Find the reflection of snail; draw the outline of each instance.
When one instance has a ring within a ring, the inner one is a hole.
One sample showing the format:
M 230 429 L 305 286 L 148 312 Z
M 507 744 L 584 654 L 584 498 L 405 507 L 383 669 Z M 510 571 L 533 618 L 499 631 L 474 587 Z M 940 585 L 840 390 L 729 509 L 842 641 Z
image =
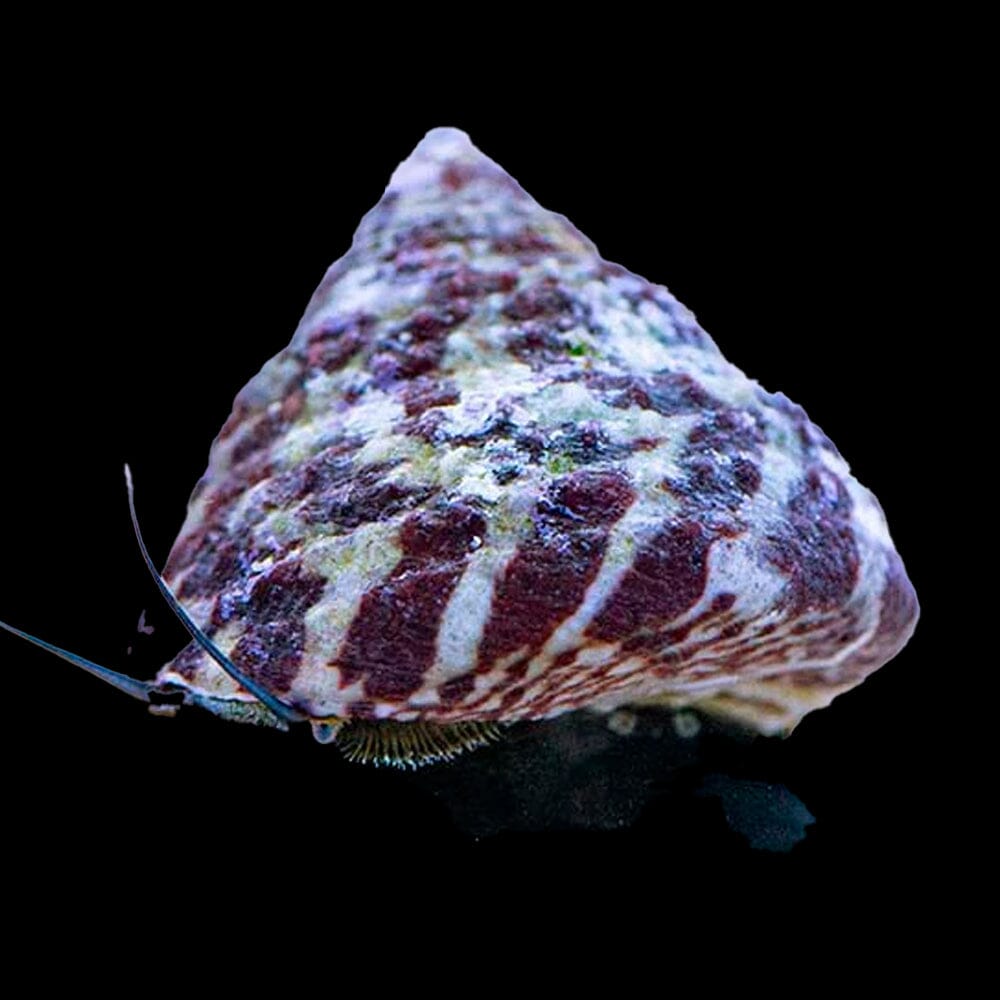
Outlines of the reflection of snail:
M 196 639 L 146 684 L 63 654 L 170 715 L 179 703 L 198 704 L 226 718 L 277 726 L 308 720 L 320 742 L 336 742 L 353 759 L 412 766 L 444 758 L 497 737 L 503 724 L 589 707 L 609 711 L 623 705 L 691 703 L 768 733 L 783 732 L 893 657 L 913 631 L 918 604 L 873 496 L 856 482 L 827 438 L 785 396 L 766 392 L 727 362 L 691 315 L 667 291 L 599 258 L 593 245 L 562 217 L 545 211 L 455 129 L 436 129 L 396 171 L 384 198 L 362 222 L 349 253 L 326 273 L 291 343 L 244 388 L 217 439 L 164 572 L 162 588 Z

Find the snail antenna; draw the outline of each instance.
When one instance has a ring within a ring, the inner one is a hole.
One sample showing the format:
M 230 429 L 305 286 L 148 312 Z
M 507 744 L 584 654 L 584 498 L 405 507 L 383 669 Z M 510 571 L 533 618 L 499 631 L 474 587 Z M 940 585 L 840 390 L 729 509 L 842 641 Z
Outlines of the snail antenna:
M 154 689 L 154 685 L 104 667 L 76 654 L 63 649 L 16 628 L 0 620 L 0 628 L 25 640 L 65 660 L 95 676 L 121 691 L 141 701 L 150 702 L 150 691 Z
M 193 620 L 174 595 L 171 589 L 156 568 L 149 554 L 142 537 L 135 508 L 133 480 L 129 466 L 125 464 L 124 469 L 127 488 L 129 508 L 133 529 L 143 559 L 166 602 L 199 646 L 235 681 L 282 720 L 291 723 L 303 721 L 305 717 L 276 698 L 261 685 L 235 666 L 232 662 L 212 641 Z

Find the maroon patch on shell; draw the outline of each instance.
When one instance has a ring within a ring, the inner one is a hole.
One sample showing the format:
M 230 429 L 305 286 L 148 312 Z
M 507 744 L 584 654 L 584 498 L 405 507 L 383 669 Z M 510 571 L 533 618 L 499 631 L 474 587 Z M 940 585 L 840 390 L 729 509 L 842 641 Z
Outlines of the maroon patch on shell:
M 442 509 L 423 511 L 407 519 L 400 532 L 400 541 L 405 556 L 395 571 L 404 572 L 411 568 L 407 560 L 423 561 L 435 559 L 444 560 L 464 559 L 482 543 L 486 529 L 486 521 L 482 514 L 471 506 L 459 503 Z
M 521 544 L 495 588 L 491 609 L 479 647 L 478 670 L 487 671 L 495 660 L 526 647 L 526 656 L 539 649 L 559 624 L 575 611 L 597 574 L 605 554 L 610 527 L 622 517 L 636 496 L 622 473 L 584 470 L 555 481 L 538 503 L 534 536 Z
M 250 626 L 241 637 L 231 653 L 230 659 L 239 669 L 271 692 L 278 694 L 287 692 L 298 672 L 304 652 L 305 630 L 303 624 L 293 625 L 277 622 Z
M 208 534 L 204 525 L 196 528 L 184 536 L 177 539 L 169 554 L 161 574 L 170 582 L 175 575 L 188 567 L 196 560 Z
M 401 702 L 420 687 L 424 673 L 434 661 L 439 620 L 443 614 L 449 597 L 461 574 L 455 567 L 435 568 L 425 567 L 409 575 L 371 589 L 364 596 L 334 665 L 340 668 L 345 686 L 364 677 L 364 692 L 369 697 Z
M 529 225 L 506 236 L 496 238 L 492 241 L 491 248 L 495 253 L 515 256 L 520 260 L 530 260 L 541 254 L 557 250 L 557 246 Z
M 506 337 L 507 349 L 519 360 L 529 365 L 536 371 L 555 363 L 570 361 L 569 346 L 560 334 L 573 327 L 586 310 L 552 278 L 546 278 L 524 289 L 508 299 L 501 312 L 504 316 L 518 325 Z
M 401 702 L 420 687 L 425 673 L 434 662 L 439 625 L 451 595 L 464 572 L 469 554 L 481 544 L 488 527 L 482 513 L 462 503 L 415 513 L 405 521 L 400 534 L 403 556 L 387 580 L 365 592 L 333 665 L 340 668 L 344 687 L 364 677 L 364 692 L 368 698 Z M 466 681 L 453 688 L 458 698 Z
M 310 333 L 307 340 L 306 361 L 309 368 L 331 373 L 341 369 L 370 342 L 376 320 L 372 316 L 358 315 L 349 318 L 337 317 L 329 319 Z
M 789 502 L 786 517 L 768 537 L 763 549 L 765 557 L 789 578 L 785 597 L 794 615 L 811 610 L 833 610 L 850 598 L 856 582 L 859 566 L 858 550 L 851 522 L 852 505 L 848 491 L 840 479 L 824 467 L 817 465 L 810 468 Z
M 686 513 L 697 517 L 712 534 L 735 535 L 745 526 L 734 515 L 745 502 L 758 491 L 762 479 L 760 469 L 756 462 L 765 439 L 762 421 L 756 410 L 723 409 L 707 412 L 691 432 L 679 460 L 684 475 L 664 483 L 672 493 L 682 499 Z
M 660 373 L 648 377 L 594 372 L 584 374 L 584 382 L 587 387 L 596 392 L 607 404 L 620 409 L 635 407 L 652 410 L 664 416 L 723 409 L 724 405 L 709 393 L 690 375 L 683 373 Z
M 448 305 L 420 310 L 394 335 L 381 342 L 368 363 L 376 386 L 385 389 L 396 382 L 426 374 L 436 369 L 444 355 L 447 338 L 451 330 L 468 318 L 471 309 L 460 299 Z
M 586 421 L 581 423 L 563 423 L 557 432 L 551 435 L 547 442 L 547 447 L 562 457 L 570 459 L 576 464 L 582 465 L 605 461 L 614 461 L 626 458 L 638 450 L 643 450 L 642 439 L 628 443 L 613 443 L 597 421 Z
M 414 417 L 402 420 L 395 426 L 394 431 L 422 440 L 429 444 L 439 445 L 448 441 L 450 436 L 446 428 L 448 417 L 440 408 L 433 408 Z
M 204 518 L 204 526 L 210 530 L 221 529 L 225 514 L 235 500 L 253 486 L 272 475 L 273 470 L 267 453 L 262 453 L 254 456 L 235 468 L 230 469 L 205 499 Z
M 463 163 L 452 161 L 445 164 L 440 176 L 440 184 L 450 191 L 457 192 L 463 188 L 477 176 L 478 172 L 476 167 Z
M 349 482 L 355 471 L 353 454 L 363 446 L 363 440 L 359 437 L 346 438 L 331 444 L 313 457 L 273 477 L 261 491 L 261 504 L 264 509 L 283 508 L 312 496 L 316 496 Z M 365 467 L 368 475 L 383 473 L 393 466 L 386 464 Z
M 418 311 L 406 324 L 403 329 L 416 342 L 430 342 L 443 340 L 452 328 L 469 317 L 469 307 L 463 303 L 457 302 L 444 309 Z
M 288 692 L 302 661 L 305 639 L 304 615 L 321 598 L 326 582 L 323 576 L 306 571 L 298 560 L 288 559 L 256 578 L 248 593 L 239 604 L 236 616 L 246 624 L 246 629 L 229 656 L 235 665 L 270 691 L 277 693 Z
M 244 465 L 240 471 L 247 473 L 246 478 L 232 471 L 211 494 L 205 506 L 205 517 L 203 523 L 175 544 L 163 573 L 168 580 L 180 571 L 190 568 L 177 591 L 179 597 L 210 597 L 231 586 L 234 580 L 246 579 L 250 574 L 249 564 L 267 554 L 275 554 L 275 547 L 256 545 L 251 531 L 253 508 L 249 508 L 239 529 L 231 534 L 224 527 L 224 515 L 232 502 L 269 471 L 265 467 L 250 469 Z
M 344 530 L 352 530 L 362 524 L 382 521 L 418 506 L 439 491 L 437 486 L 385 480 L 386 464 L 376 464 L 353 471 L 349 478 L 309 497 L 302 506 L 301 517 L 305 523 L 328 525 Z
M 639 550 L 633 563 L 587 629 L 587 635 L 606 641 L 625 639 L 640 630 L 657 630 L 675 619 L 695 605 L 704 592 L 707 581 L 707 557 L 713 540 L 698 523 L 691 521 L 669 525 Z
M 306 522 L 322 517 L 341 530 L 388 517 L 420 501 L 427 491 L 397 491 L 382 482 L 392 462 L 355 468 L 351 455 L 362 445 L 358 438 L 345 438 L 304 463 L 269 479 L 246 506 L 236 528 L 226 530 L 222 516 L 234 499 L 253 484 L 258 475 L 247 465 L 241 467 L 244 477 L 231 473 L 211 495 L 204 524 L 177 542 L 170 555 L 164 574 L 168 579 L 183 570 L 192 567 L 177 589 L 180 598 L 220 596 L 212 619 L 217 626 L 230 619 L 233 588 L 254 575 L 251 566 L 266 555 L 280 560 L 286 553 L 265 536 L 256 538 L 253 528 L 273 509 L 290 507 L 304 500 L 302 516 Z
M 522 700 L 527 693 L 527 687 L 523 685 L 517 685 L 508 689 L 502 696 L 499 708 L 501 713 L 507 710 Z
M 281 434 L 287 423 L 279 410 L 273 413 L 266 413 L 257 418 L 238 440 L 232 451 L 230 460 L 233 466 L 239 465 L 252 455 L 269 447 Z
M 470 673 L 455 677 L 444 683 L 438 690 L 441 702 L 446 705 L 451 705 L 465 698 L 474 690 L 474 675 Z
M 550 365 L 569 360 L 568 347 L 563 337 L 556 331 L 538 324 L 529 324 L 523 328 L 519 328 L 505 337 L 506 346 L 509 352 L 520 361 L 531 366 L 534 371 L 540 371 Z
M 436 379 L 423 376 L 412 380 L 404 385 L 401 396 L 407 417 L 416 417 L 433 408 L 457 404 L 461 397 L 457 386 L 453 381 Z
M 546 278 L 536 284 L 522 290 L 509 299 L 501 310 L 505 317 L 516 322 L 524 322 L 530 320 L 543 321 L 547 324 L 562 325 L 568 319 L 571 326 L 574 309 L 574 299 L 561 288 L 554 278 Z
M 239 549 L 233 541 L 216 536 L 202 539 L 191 569 L 178 587 L 177 596 L 182 599 L 211 596 L 219 594 L 232 584 L 241 574 L 246 576 L 247 567 L 241 559 Z
M 476 300 L 496 292 L 511 292 L 517 285 L 517 274 L 511 271 L 489 272 L 463 266 L 459 269 L 446 271 L 436 277 L 428 296 L 429 302 L 446 303 L 457 299 Z
M 395 248 L 387 254 L 385 259 L 392 260 L 419 251 L 433 250 L 450 241 L 462 238 L 461 226 L 457 225 L 458 220 L 453 218 L 439 218 L 432 221 L 415 225 L 404 231 L 395 233 L 393 239 Z

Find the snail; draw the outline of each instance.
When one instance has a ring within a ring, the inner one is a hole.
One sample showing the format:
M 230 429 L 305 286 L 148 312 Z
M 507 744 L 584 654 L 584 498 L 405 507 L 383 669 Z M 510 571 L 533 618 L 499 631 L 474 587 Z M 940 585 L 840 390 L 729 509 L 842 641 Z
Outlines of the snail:
M 128 472 L 130 510 L 143 559 L 193 639 L 149 683 L 114 672 L 0 622 L 3 628 L 72 661 L 166 714 L 193 703 L 224 718 L 280 728 L 307 721 L 319 742 L 336 744 L 351 759 L 407 767 L 440 761 L 499 738 L 505 725 L 586 708 L 606 712 L 633 705 L 694 706 L 767 734 L 784 733 L 891 659 L 911 637 L 920 609 L 875 497 L 855 480 L 831 441 L 784 394 L 768 392 L 728 362 L 691 313 L 666 290 L 602 259 L 591 242 L 561 216 L 543 209 L 458 129 L 433 129 L 394 173 L 380 202 L 364 217 L 348 253 L 328 270 L 288 345 L 236 397 L 161 576 L 142 541 Z

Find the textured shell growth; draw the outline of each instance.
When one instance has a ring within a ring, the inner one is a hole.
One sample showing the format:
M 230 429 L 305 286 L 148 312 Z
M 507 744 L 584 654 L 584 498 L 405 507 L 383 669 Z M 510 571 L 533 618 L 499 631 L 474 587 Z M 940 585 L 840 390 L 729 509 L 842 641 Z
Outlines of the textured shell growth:
M 763 732 L 784 731 L 895 656 L 914 629 L 918 604 L 874 496 L 854 479 L 836 449 L 798 406 L 742 375 L 669 291 L 601 259 L 594 246 L 563 217 L 544 209 L 455 129 L 434 129 L 396 171 L 380 203 L 364 217 L 349 252 L 324 276 L 290 344 L 243 389 L 216 441 L 163 574 L 193 617 L 238 667 L 286 704 L 315 720 L 514 721 L 627 703 L 697 703 L 742 719 Z M 259 705 L 192 642 L 158 676 L 252 718 Z

